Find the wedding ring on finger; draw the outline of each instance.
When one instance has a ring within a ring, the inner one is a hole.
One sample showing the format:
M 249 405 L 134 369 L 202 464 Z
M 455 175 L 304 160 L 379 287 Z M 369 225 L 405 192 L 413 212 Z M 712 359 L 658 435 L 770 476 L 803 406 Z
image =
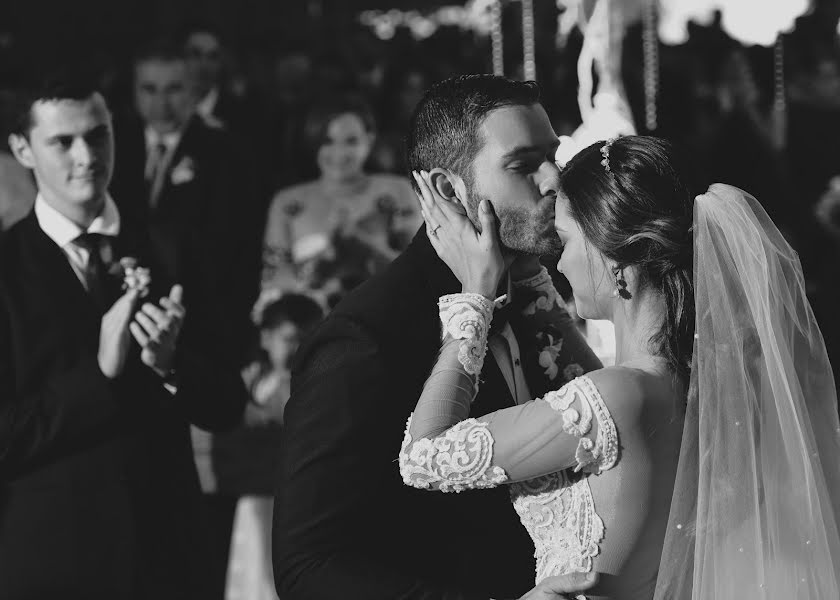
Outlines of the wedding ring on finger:
M 439 224 L 433 228 L 430 232 L 434 237 L 438 237 L 438 235 L 437 230 L 441 228 L 441 225 Z

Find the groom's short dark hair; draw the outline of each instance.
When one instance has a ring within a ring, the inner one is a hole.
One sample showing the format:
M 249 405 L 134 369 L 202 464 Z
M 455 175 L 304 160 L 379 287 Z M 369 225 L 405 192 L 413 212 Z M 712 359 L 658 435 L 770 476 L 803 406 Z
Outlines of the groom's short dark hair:
M 436 167 L 446 168 L 463 178 L 468 185 L 472 185 L 472 164 L 483 143 L 479 135 L 479 129 L 485 117 L 492 111 L 502 107 L 516 105 L 532 105 L 539 102 L 540 92 L 538 85 L 533 81 L 522 82 L 487 74 L 475 74 L 449 78 L 432 86 L 417 105 L 410 120 L 406 141 L 407 164 L 409 171 L 431 170 Z M 415 186 L 413 178 L 409 176 L 409 181 Z
M 11 93 L 12 101 L 11 114 L 9 118 L 8 132 L 28 138 L 34 124 L 32 120 L 32 108 L 35 103 L 40 102 L 68 100 L 85 100 L 97 93 L 101 93 L 99 75 L 96 68 L 87 66 L 71 65 L 65 62 L 37 66 L 15 86 Z

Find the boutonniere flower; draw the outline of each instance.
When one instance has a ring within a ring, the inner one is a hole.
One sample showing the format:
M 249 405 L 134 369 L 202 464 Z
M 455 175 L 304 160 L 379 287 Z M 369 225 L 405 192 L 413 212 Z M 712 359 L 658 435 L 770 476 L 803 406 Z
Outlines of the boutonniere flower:
M 149 286 L 151 282 L 150 269 L 138 266 L 138 261 L 132 257 L 122 257 L 118 264 L 118 268 L 122 275 L 123 282 L 122 287 L 123 291 L 137 290 L 140 298 L 146 297 L 149 293 Z
M 192 158 L 188 156 L 184 156 L 172 170 L 171 175 L 171 181 L 173 185 L 180 185 L 192 181 L 195 177 L 195 164 Z

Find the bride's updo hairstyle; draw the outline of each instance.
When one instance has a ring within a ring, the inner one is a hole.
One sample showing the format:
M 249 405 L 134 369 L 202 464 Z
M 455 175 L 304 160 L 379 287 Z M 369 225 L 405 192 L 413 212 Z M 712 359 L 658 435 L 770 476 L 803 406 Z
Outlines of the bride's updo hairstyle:
M 661 327 L 651 338 L 652 352 L 665 358 L 673 372 L 687 378 L 690 370 L 695 320 L 692 262 L 693 256 L 692 222 L 694 198 L 705 190 L 700 188 L 690 165 L 669 142 L 659 138 L 643 136 L 627 136 L 612 141 L 608 148 L 608 168 L 602 163 L 605 141 L 600 141 L 579 152 L 566 166 L 561 175 L 561 191 L 568 198 L 571 216 L 579 225 L 586 240 L 620 268 L 635 266 L 640 276 L 639 285 L 661 292 L 667 309 Z

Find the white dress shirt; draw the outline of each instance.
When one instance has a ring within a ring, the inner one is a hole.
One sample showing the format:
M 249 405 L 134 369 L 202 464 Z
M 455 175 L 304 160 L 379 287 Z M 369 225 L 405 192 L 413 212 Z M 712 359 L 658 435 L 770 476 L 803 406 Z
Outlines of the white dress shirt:
M 147 180 L 150 180 L 155 174 L 155 167 L 160 164 L 158 171 L 165 171 L 169 164 L 180 141 L 182 134 L 180 130 L 165 134 L 161 134 L 147 126 L 144 131 L 146 146 L 146 155 L 147 159 L 144 173 Z M 159 154 L 159 146 L 166 148 L 161 157 Z
M 521 364 L 521 357 L 519 344 L 509 324 L 505 324 L 500 333 L 492 336 L 488 340 L 488 347 L 497 363 L 514 400 L 517 405 L 533 400 Z
M 85 274 L 90 256 L 88 250 L 73 243 L 74 240 L 84 233 L 94 233 L 116 238 L 120 231 L 120 217 L 117 207 L 110 195 L 106 195 L 104 207 L 101 212 L 91 223 L 88 228 L 84 229 L 48 204 L 39 193 L 36 198 L 34 208 L 36 218 L 41 228 L 49 238 L 53 240 L 64 252 L 81 283 L 87 288 Z M 105 248 L 104 252 L 110 252 L 110 248 Z M 110 261 L 110 256 L 106 259 L 106 263 Z
M 499 333 L 490 336 L 488 340 L 488 347 L 498 365 L 516 405 L 520 405 L 533 399 L 530 392 L 524 372 L 521 365 L 521 354 L 518 342 L 509 323 L 506 323 Z M 510 302 L 513 292 L 512 284 L 508 275 L 507 289 L 508 293 L 496 299 L 495 303 L 500 307 Z

